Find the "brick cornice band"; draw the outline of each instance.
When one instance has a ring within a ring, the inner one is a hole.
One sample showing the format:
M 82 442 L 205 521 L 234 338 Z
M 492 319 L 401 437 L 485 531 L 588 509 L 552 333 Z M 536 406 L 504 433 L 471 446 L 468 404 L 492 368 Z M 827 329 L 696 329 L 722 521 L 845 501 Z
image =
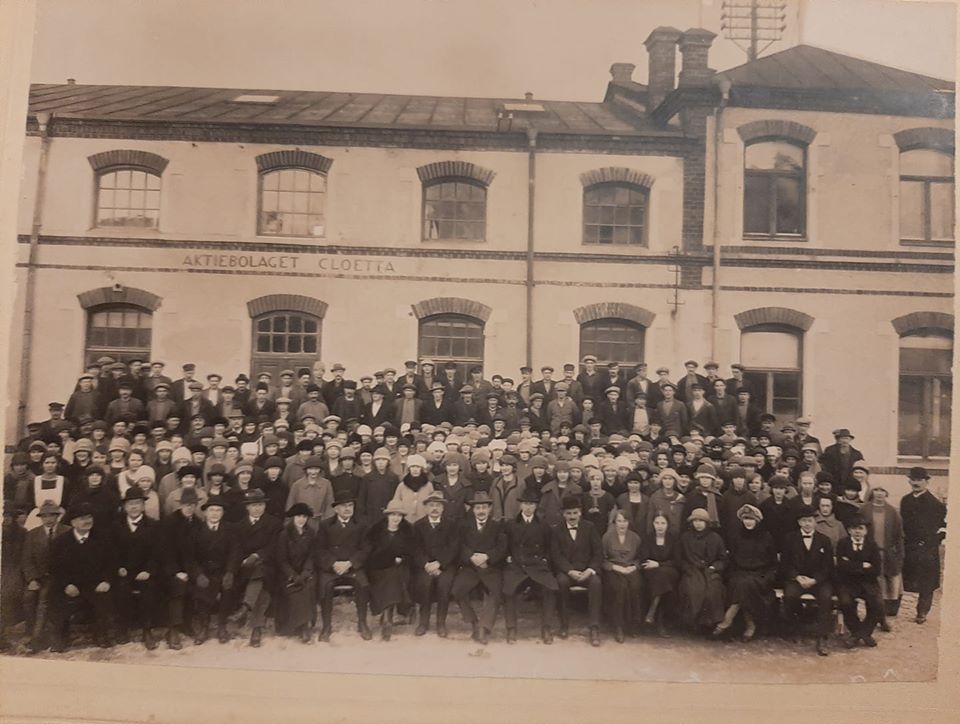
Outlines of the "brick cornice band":
M 654 178 L 647 174 L 625 167 L 606 167 L 585 172 L 580 175 L 581 182 L 585 188 L 598 184 L 614 182 L 627 183 L 648 189 L 653 185 Z
M 954 316 L 946 313 L 923 311 L 906 314 L 890 321 L 898 334 L 902 336 L 923 329 L 939 329 L 954 332 Z
M 954 133 L 951 129 L 934 127 L 922 127 L 903 130 L 892 134 L 901 152 L 924 148 L 939 150 L 954 153 L 955 143 Z

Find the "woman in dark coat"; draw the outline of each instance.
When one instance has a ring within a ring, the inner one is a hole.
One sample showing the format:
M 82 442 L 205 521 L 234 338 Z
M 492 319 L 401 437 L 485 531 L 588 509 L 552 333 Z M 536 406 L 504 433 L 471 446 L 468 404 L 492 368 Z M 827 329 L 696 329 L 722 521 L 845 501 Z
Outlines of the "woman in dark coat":
M 648 498 L 641 491 L 641 480 L 639 476 L 631 475 L 626 480 L 628 490 L 620 495 L 616 500 L 617 510 L 622 512 L 628 521 L 630 530 L 643 537 L 646 527 L 646 520 L 648 513 Z
M 707 528 L 711 518 L 705 509 L 696 508 L 687 517 L 692 527 L 680 536 L 680 553 L 681 573 L 679 593 L 684 622 L 689 628 L 711 630 L 724 617 L 724 589 L 722 574 L 725 567 L 727 551 L 722 539 L 717 531 Z
M 358 502 L 358 512 L 367 525 L 373 525 L 382 518 L 383 512 L 393 498 L 400 481 L 398 476 L 390 468 L 391 457 L 389 451 L 385 448 L 378 448 L 373 455 L 373 470 L 363 477 Z
M 625 626 L 632 630 L 634 621 L 639 619 L 641 604 L 642 578 L 639 570 L 641 543 L 641 537 L 630 528 L 630 521 L 623 510 L 617 510 L 614 514 L 612 523 L 602 538 L 603 564 L 603 582 L 604 596 L 607 600 L 610 614 L 615 626 L 615 640 L 619 643 L 623 643 Z
M 384 517 L 370 529 L 368 536 L 371 549 L 366 565 L 370 583 L 371 608 L 374 614 L 381 614 L 381 638 L 388 642 L 391 638 L 394 611 L 399 607 L 402 611 L 410 606 L 409 583 L 414 547 L 413 527 L 404 518 L 405 510 L 396 503 L 391 503 L 384 512 Z
M 660 605 L 662 597 L 674 594 L 679 580 L 679 546 L 676 533 L 670 529 L 669 518 L 663 513 L 656 513 L 651 522 L 651 528 L 643 538 L 640 559 L 645 592 L 649 601 L 649 605 L 644 621 L 646 625 L 653 625 L 656 621 L 658 634 L 664 638 L 668 635 L 663 622 L 663 611 Z
M 733 624 L 738 614 L 742 612 L 745 624 L 742 640 L 746 642 L 752 640 L 756 633 L 757 624 L 766 621 L 772 599 L 778 561 L 776 545 L 770 532 L 760 528 L 762 513 L 755 505 L 745 504 L 736 512 L 741 526 L 731 534 L 730 541 L 727 592 L 728 606 L 723 619 L 713 630 L 714 637 L 722 636 Z
M 616 499 L 602 487 L 603 479 L 602 473 L 598 470 L 591 468 L 588 473 L 589 488 L 581 496 L 581 502 L 583 513 L 583 518 L 590 521 L 597 530 L 601 537 L 607 530 L 612 512 L 616 509 Z
M 880 548 L 882 567 L 878 580 L 884 602 L 884 614 L 880 622 L 882 630 L 890 632 L 890 625 L 887 618 L 898 616 L 903 590 L 902 572 L 904 557 L 904 536 L 901 516 L 897 510 L 887 502 L 888 492 L 885 488 L 879 486 L 871 488 L 866 504 L 861 508 L 861 512 L 869 523 L 868 532 Z
M 294 503 L 286 513 L 287 523 L 279 535 L 276 550 L 277 569 L 280 573 L 279 588 L 281 605 L 278 617 L 283 620 L 283 630 L 297 632 L 304 643 L 312 641 L 311 628 L 316 609 L 315 586 L 316 576 L 314 554 L 316 532 L 306 523 L 313 518 L 313 512 L 306 503 Z

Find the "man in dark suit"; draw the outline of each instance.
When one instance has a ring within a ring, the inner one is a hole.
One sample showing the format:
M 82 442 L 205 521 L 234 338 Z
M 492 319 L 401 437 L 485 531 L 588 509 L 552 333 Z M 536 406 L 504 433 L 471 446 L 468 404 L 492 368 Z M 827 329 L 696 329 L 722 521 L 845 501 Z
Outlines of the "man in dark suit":
M 596 401 L 603 399 L 603 392 L 606 387 L 605 381 L 606 377 L 597 370 L 597 358 L 591 354 L 583 356 L 583 361 L 584 370 L 576 377 L 581 386 L 581 391 L 584 398 L 590 397 Z
M 692 398 L 691 389 L 694 384 L 700 384 L 703 389 L 707 389 L 709 384 L 707 378 L 697 372 L 699 365 L 695 360 L 689 360 L 684 363 L 686 374 L 677 381 L 677 398 L 683 402 L 689 402 Z
M 373 429 L 387 424 L 393 420 L 393 409 L 391 403 L 387 398 L 387 391 L 383 386 L 379 385 L 371 388 L 371 402 L 365 406 L 363 416 L 363 422 Z
M 270 392 L 268 383 L 258 381 L 252 397 L 243 405 L 242 410 L 244 415 L 255 420 L 262 416 L 266 416 L 272 421 L 276 413 L 276 406 L 273 400 L 269 398 Z
M 411 425 L 420 423 L 424 402 L 417 397 L 418 391 L 417 386 L 411 383 L 404 383 L 401 389 L 402 393 L 400 397 L 393 401 L 393 424 L 400 429 L 405 422 Z
M 625 373 L 620 369 L 619 362 L 608 362 L 605 383 L 606 383 L 605 390 L 612 386 L 620 388 L 621 398 L 625 398 L 627 382 Z
M 603 559 L 600 535 L 591 522 L 582 518 L 581 496 L 566 495 L 562 500 L 564 522 L 552 530 L 551 556 L 560 592 L 559 601 L 560 637 L 566 639 L 570 625 L 568 611 L 570 587 L 575 585 L 587 587 L 591 645 L 600 646 L 599 632 L 602 600 L 601 568 Z
M 621 388 L 616 385 L 610 385 L 605 390 L 604 398 L 596 404 L 595 418 L 601 420 L 601 431 L 606 435 L 623 432 L 630 427 L 626 408 L 621 396 Z
M 744 366 L 738 363 L 731 364 L 731 377 L 725 380 L 726 387 L 728 394 L 736 395 L 739 391 L 741 387 L 745 386 L 744 374 L 745 370 Z
M 211 496 L 204 504 L 205 522 L 194 531 L 192 569 L 189 573 L 193 584 L 192 596 L 199 621 L 193 642 L 198 646 L 206 641 L 209 635 L 209 624 L 213 611 L 217 613 L 218 641 L 226 644 L 230 638 L 226 625 L 231 600 L 231 594 L 239 565 L 239 549 L 235 527 L 223 519 L 225 501 L 219 496 Z
M 161 533 L 163 555 L 162 564 L 162 585 L 167 601 L 168 645 L 170 649 L 177 650 L 181 648 L 181 631 L 185 622 L 185 605 L 190 589 L 190 572 L 194 570 L 194 550 L 193 546 L 197 533 L 203 522 L 195 515 L 199 497 L 193 487 L 181 489 L 178 510 L 162 518 Z
M 549 559 L 551 535 L 550 527 L 536 515 L 540 495 L 528 486 L 519 497 L 520 512 L 515 519 L 507 523 L 508 557 L 503 578 L 504 605 L 507 630 L 507 643 L 515 643 L 517 634 L 518 598 L 521 591 L 526 585 L 536 589 L 542 596 L 542 622 L 541 634 L 544 644 L 553 644 L 552 632 L 556 616 L 556 596 L 559 589 L 556 578 L 551 571 Z
M 107 405 L 104 419 L 110 426 L 120 420 L 139 420 L 145 418 L 145 407 L 143 402 L 133 396 L 133 386 L 130 380 L 122 380 L 118 386 L 118 398 L 113 400 Z
M 447 637 L 446 620 L 452 588 L 457 569 L 459 549 L 459 524 L 451 517 L 444 517 L 444 511 L 447 501 L 442 492 L 434 491 L 424 501 L 427 515 L 417 520 L 413 527 L 415 543 L 413 587 L 414 598 L 418 605 L 419 619 L 415 634 L 422 637 L 429 628 L 431 597 L 434 592 L 437 605 L 437 633 L 442 639 Z
M 712 403 L 704 398 L 705 387 L 699 383 L 693 383 L 689 389 L 689 398 L 686 404 L 688 413 L 690 429 L 698 425 L 705 435 L 716 435 L 720 433 L 720 427 L 718 423 L 716 411 Z
M 363 640 L 370 640 L 372 636 L 367 620 L 369 597 L 369 581 L 363 567 L 371 550 L 366 537 L 366 528 L 355 515 L 355 500 L 348 490 L 343 490 L 334 497 L 334 515 L 319 524 L 316 543 L 317 562 L 319 574 L 318 591 L 321 607 L 322 629 L 319 635 L 319 641 L 329 641 L 332 629 L 333 594 L 336 583 L 351 583 L 354 588 L 354 596 L 358 619 L 358 630 Z
M 451 422 L 453 418 L 453 409 L 452 404 L 447 401 L 446 389 L 440 381 L 434 383 L 430 391 L 431 395 L 431 399 L 425 401 L 421 409 L 421 422 L 427 424 L 437 426 L 444 422 Z
M 478 411 L 474 388 L 469 384 L 461 387 L 459 391 L 459 399 L 453 404 L 453 425 L 460 426 L 466 425 L 468 421 L 472 420 L 476 422 Z
M 235 590 L 235 601 L 242 598 L 235 622 L 243 626 L 249 614 L 251 623 L 250 646 L 260 647 L 266 612 L 271 600 L 271 593 L 274 583 L 273 576 L 274 548 L 282 527 L 282 521 L 266 512 L 267 498 L 262 489 L 250 487 L 243 496 L 246 514 L 237 525 L 239 570 Z
M 870 648 L 878 645 L 871 634 L 882 617 L 883 606 L 878 581 L 882 565 L 879 547 L 872 538 L 867 539 L 867 522 L 859 513 L 847 520 L 847 537 L 840 539 L 836 551 L 836 571 L 838 604 L 843 613 L 844 623 L 850 634 L 847 644 L 851 649 L 859 641 Z M 859 620 L 857 598 L 863 598 L 866 608 L 866 615 L 863 621 Z
M 335 363 L 332 367 L 333 379 L 323 383 L 321 386 L 321 394 L 329 409 L 332 411 L 336 401 L 343 393 L 345 367 L 340 363 Z
M 713 406 L 716 414 L 718 431 L 726 422 L 732 422 L 736 424 L 738 420 L 738 407 L 736 398 L 728 392 L 724 381 L 718 378 L 714 382 L 712 387 L 709 391 L 708 398 Z
M 689 423 L 687 409 L 684 403 L 675 398 L 676 386 L 668 382 L 658 386 L 664 398 L 656 407 L 655 419 L 661 426 L 662 435 L 666 438 L 675 437 L 679 438 L 687 434 L 689 427 Z
M 823 471 L 828 474 L 834 485 L 834 492 L 837 497 L 842 496 L 844 483 L 854 480 L 852 474 L 854 463 L 864 459 L 863 454 L 851 445 L 854 437 L 847 428 L 841 428 L 833 431 L 835 442 L 824 450 L 819 460 Z
M 182 402 L 190 396 L 189 389 L 189 384 L 194 381 L 196 366 L 194 363 L 187 363 L 182 366 L 183 377 L 172 382 L 170 391 L 172 399 L 177 402 Z
M 493 628 L 503 585 L 502 567 L 507 554 L 507 535 L 501 523 L 490 518 L 493 500 L 487 492 L 479 491 L 467 503 L 471 508 L 471 514 L 467 516 L 462 526 L 460 540 L 460 566 L 454 581 L 452 593 L 465 619 L 472 627 L 474 640 L 485 645 Z M 479 618 L 470 599 L 470 595 L 479 585 L 485 591 Z
M 217 409 L 214 404 L 203 396 L 203 386 L 201 382 L 197 381 L 193 381 L 188 384 L 187 397 L 179 405 L 179 412 L 182 420 L 193 420 L 196 415 L 202 415 L 205 427 L 211 425 L 213 419 L 218 416 Z
M 737 391 L 737 415 L 736 419 L 737 425 L 737 435 L 747 438 L 758 434 L 761 425 L 760 418 L 762 413 L 751 401 L 751 393 L 748 387 L 740 387 Z
M 905 555 L 903 567 L 904 590 L 918 593 L 916 623 L 923 625 L 932 606 L 934 592 L 940 585 L 940 546 L 945 536 L 946 516 L 946 505 L 928 490 L 929 475 L 926 469 L 920 466 L 911 468 L 908 475 L 911 491 L 901 499 L 900 508 L 903 524 Z
M 73 530 L 53 539 L 50 554 L 51 595 L 52 652 L 64 652 L 68 645 L 70 615 L 77 604 L 84 603 L 92 609 L 97 643 L 102 648 L 111 647 L 110 628 L 113 612 L 111 593 L 115 558 L 108 531 L 99 529 L 94 533 L 94 512 L 90 503 L 80 503 L 71 507 L 65 516 Z
M 26 617 L 26 632 L 32 636 L 28 647 L 35 654 L 46 646 L 46 638 L 49 606 L 52 589 L 52 580 L 50 572 L 50 558 L 53 541 L 56 537 L 71 530 L 69 526 L 57 522 L 63 510 L 51 500 L 46 500 L 39 506 L 38 515 L 41 521 L 41 525 L 27 532 L 24 542 L 21 564 L 22 576 L 26 586 L 23 600 Z
M 148 650 L 157 649 L 157 644 L 152 630 L 158 622 L 159 590 L 161 567 L 161 545 L 159 523 L 144 515 L 146 496 L 138 486 L 132 486 L 125 491 L 122 505 L 125 515 L 113 525 L 112 537 L 116 555 L 116 582 L 115 601 L 119 608 L 120 642 L 129 641 L 129 631 L 139 624 L 143 632 L 143 643 Z
M 781 562 L 785 581 L 783 600 L 787 631 L 795 637 L 798 629 L 802 595 L 809 593 L 816 597 L 818 609 L 818 632 L 816 650 L 819 656 L 828 656 L 827 641 L 831 627 L 834 566 L 832 545 L 828 536 L 815 531 L 816 521 L 816 512 L 811 506 L 803 505 L 798 512 L 799 529 L 787 535 L 784 541 Z
M 540 392 L 544 398 L 544 405 L 556 398 L 555 388 L 556 381 L 552 380 L 552 375 L 554 372 L 554 367 L 545 364 L 541 369 L 542 379 L 533 383 L 530 388 L 530 394 Z
M 625 394 L 627 407 L 632 409 L 635 398 L 641 393 L 649 399 L 651 388 L 655 383 L 647 377 L 647 365 L 644 361 L 635 365 L 634 370 L 634 376 L 626 383 Z

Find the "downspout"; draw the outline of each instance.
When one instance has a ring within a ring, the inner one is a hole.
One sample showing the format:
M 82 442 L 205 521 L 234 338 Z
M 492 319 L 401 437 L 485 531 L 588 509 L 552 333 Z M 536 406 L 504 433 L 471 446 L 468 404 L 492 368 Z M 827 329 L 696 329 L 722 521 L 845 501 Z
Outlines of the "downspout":
M 711 186 L 713 226 L 712 232 L 713 240 L 712 281 L 712 314 L 711 359 L 718 359 L 720 313 L 719 309 L 721 253 L 721 242 L 719 206 L 720 163 L 720 147 L 722 142 L 723 130 L 722 118 L 724 109 L 728 103 L 731 83 L 724 75 L 715 76 L 714 81 L 721 91 L 721 99 L 714 116 L 713 161 L 713 181 Z
M 532 366 L 533 325 L 534 262 L 534 214 L 535 204 L 537 129 L 528 126 L 526 133 L 528 141 L 528 220 L 526 266 L 526 349 L 525 358 L 527 366 Z
M 17 411 L 17 435 L 22 435 L 26 425 L 26 412 L 31 378 L 32 360 L 32 344 L 34 325 L 36 270 L 40 232 L 43 224 L 43 211 L 50 142 L 49 128 L 53 115 L 49 113 L 37 113 L 36 118 L 41 142 L 27 264 L 27 276 L 25 285 L 23 335 L 21 350 L 19 392 L 19 399 Z

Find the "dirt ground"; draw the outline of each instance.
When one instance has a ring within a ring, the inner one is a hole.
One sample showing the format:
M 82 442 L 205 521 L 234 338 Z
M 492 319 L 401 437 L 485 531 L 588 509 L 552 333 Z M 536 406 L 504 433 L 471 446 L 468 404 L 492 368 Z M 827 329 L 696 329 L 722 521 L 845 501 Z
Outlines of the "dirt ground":
M 215 638 L 198 647 L 186 639 L 182 651 L 170 651 L 164 642 L 152 653 L 136 642 L 104 650 L 83 646 L 83 641 L 64 654 L 40 653 L 37 658 L 200 667 L 420 676 L 448 676 L 730 683 L 794 683 L 911 682 L 935 679 L 937 668 L 937 638 L 940 625 L 938 592 L 931 615 L 925 625 L 914 624 L 916 595 L 906 594 L 898 617 L 892 620 L 893 632 L 875 634 L 879 647 L 848 650 L 833 638 L 827 659 L 816 655 L 812 638 L 794 645 L 778 638 L 760 638 L 748 644 L 717 642 L 676 634 L 671 638 L 639 637 L 618 645 L 606 631 L 600 648 L 591 647 L 586 637 L 586 619 L 580 614 L 574 617 L 569 638 L 547 646 L 538 641 L 539 625 L 535 611 L 521 617 L 520 640 L 515 644 L 505 643 L 502 614 L 488 646 L 475 644 L 454 605 L 447 623 L 451 635 L 444 641 L 432 630 L 424 637 L 414 637 L 412 624 L 396 626 L 391 642 L 382 641 L 372 616 L 373 640 L 365 643 L 355 630 L 355 611 L 349 599 L 338 600 L 334 614 L 335 628 L 331 643 L 302 644 L 298 639 L 266 635 L 260 649 L 249 648 L 246 632 L 239 633 L 227 644 L 219 644 Z M 25 655 L 21 643 L 17 653 Z

